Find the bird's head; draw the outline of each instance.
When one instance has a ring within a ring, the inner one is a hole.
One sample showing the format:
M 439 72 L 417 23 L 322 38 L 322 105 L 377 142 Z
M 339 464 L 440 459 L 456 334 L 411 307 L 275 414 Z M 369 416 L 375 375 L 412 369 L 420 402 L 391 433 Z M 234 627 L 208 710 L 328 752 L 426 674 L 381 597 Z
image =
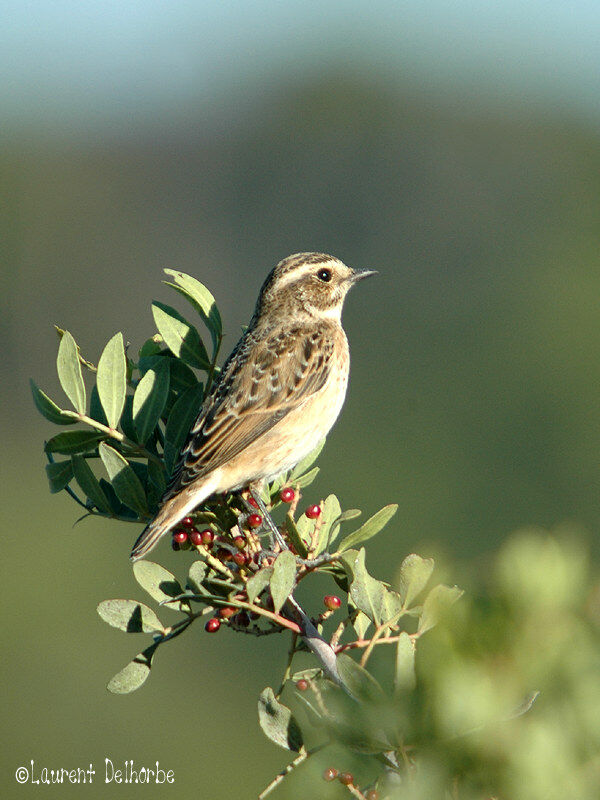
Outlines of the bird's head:
M 335 257 L 321 253 L 299 253 L 287 257 L 278 263 L 265 280 L 260 293 L 256 309 L 255 316 L 262 319 L 274 315 L 295 318 L 307 316 L 319 319 L 329 319 L 340 320 L 344 300 L 349 289 L 358 281 L 376 273 L 371 270 L 356 270 L 349 267 Z

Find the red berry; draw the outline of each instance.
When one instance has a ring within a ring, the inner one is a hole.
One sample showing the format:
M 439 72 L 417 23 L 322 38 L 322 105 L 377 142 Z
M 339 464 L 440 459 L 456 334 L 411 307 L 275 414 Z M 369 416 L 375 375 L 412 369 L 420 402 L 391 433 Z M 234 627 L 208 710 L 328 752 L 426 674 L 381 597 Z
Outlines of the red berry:
M 303 679 L 299 679 L 296 683 L 296 688 L 300 691 L 305 691 L 308 689 L 309 685 L 307 680 Z
M 247 521 L 250 528 L 257 528 L 261 526 L 263 521 L 262 516 L 258 514 L 249 514 Z
M 373 789 L 369 790 L 365 796 L 367 800 L 379 800 L 379 794 L 377 790 Z
M 221 561 L 230 560 L 232 556 L 231 552 L 225 548 L 219 548 L 216 553 L 216 558 Z
M 202 533 L 194 528 L 189 532 L 189 538 L 191 542 L 194 546 L 198 546 L 202 544 Z
M 173 551 L 179 551 L 180 549 L 180 547 L 178 543 L 174 541 L 172 541 L 172 547 Z
M 354 784 L 354 778 L 352 774 L 348 772 L 343 773 L 339 774 L 338 778 L 341 783 L 346 786 Z
M 289 487 L 286 487 L 281 490 L 280 494 L 280 498 L 282 502 L 287 503 L 292 503 L 295 498 L 295 492 L 293 488 Z
M 186 527 L 193 527 L 194 525 L 194 521 L 191 517 L 187 516 L 182 519 L 180 524 Z
M 333 781 L 338 775 L 338 770 L 332 767 L 328 767 L 330 768 L 325 769 L 323 773 L 323 779 L 327 781 Z
M 188 539 L 188 535 L 187 531 L 183 530 L 178 530 L 173 533 L 172 541 L 180 545 L 185 543 Z
M 255 508 L 259 508 L 257 501 L 256 501 L 252 495 L 248 495 L 248 503 L 251 507 Z
M 221 607 L 218 613 L 221 618 L 228 619 L 232 617 L 238 610 L 234 607 Z
M 205 545 L 210 547 L 214 541 L 214 533 L 209 529 L 201 531 L 202 543 Z
M 321 507 L 318 505 L 312 505 L 307 508 L 305 512 L 305 516 L 310 519 L 316 519 L 321 513 Z
M 247 558 L 245 554 L 241 552 L 235 552 L 232 557 L 234 562 L 240 567 L 245 565 L 247 561 Z
M 246 546 L 246 540 L 241 536 L 239 535 L 234 537 L 233 541 L 236 547 L 240 550 L 244 550 Z
M 213 617 L 213 618 L 209 619 L 205 626 L 205 630 L 210 633 L 218 631 L 221 625 L 221 621 L 217 618 Z
M 332 595 L 328 595 L 323 598 L 324 604 L 328 610 L 335 611 L 341 607 L 341 600 L 338 596 Z

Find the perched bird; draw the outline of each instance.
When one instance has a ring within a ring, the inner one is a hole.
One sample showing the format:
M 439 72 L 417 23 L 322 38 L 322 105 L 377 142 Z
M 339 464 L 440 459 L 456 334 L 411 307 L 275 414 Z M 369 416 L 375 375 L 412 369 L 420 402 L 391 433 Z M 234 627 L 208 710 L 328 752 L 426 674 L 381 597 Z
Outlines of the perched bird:
M 134 545 L 131 556 L 134 561 L 146 555 L 173 526 L 213 494 L 236 490 L 263 480 L 271 480 L 293 467 L 326 436 L 340 413 L 346 394 L 349 370 L 349 353 L 347 339 L 341 324 L 342 307 L 348 290 L 358 281 L 375 273 L 370 270 L 353 270 L 334 257 L 320 253 L 299 253 L 285 258 L 270 273 L 262 286 L 251 322 L 222 369 L 219 378 L 206 398 L 184 446 L 156 516 L 146 527 Z

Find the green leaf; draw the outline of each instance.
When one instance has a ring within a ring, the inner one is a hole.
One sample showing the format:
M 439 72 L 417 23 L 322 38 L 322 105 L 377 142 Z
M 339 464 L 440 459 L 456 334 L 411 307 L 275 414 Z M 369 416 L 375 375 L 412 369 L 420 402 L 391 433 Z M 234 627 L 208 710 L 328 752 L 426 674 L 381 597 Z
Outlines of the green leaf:
M 88 452 L 96 449 L 99 441 L 106 437 L 104 434 L 95 431 L 83 430 L 74 430 L 60 433 L 48 440 L 45 445 L 45 452 L 50 453 L 70 454 Z
M 147 469 L 149 483 L 156 488 L 160 500 L 166 489 L 166 479 L 164 465 L 160 464 L 153 460 L 148 462 Z
M 100 400 L 97 385 L 93 385 L 90 395 L 90 403 L 89 416 L 102 424 L 108 426 L 108 421 Z
M 124 408 L 120 421 L 121 429 L 128 439 L 135 442 L 137 435 L 133 419 L 133 395 L 129 394 L 126 396 Z
M 439 584 L 430 591 L 424 602 L 422 611 L 418 627 L 418 633 L 422 634 L 434 627 L 440 620 L 447 611 L 449 607 L 457 601 L 462 595 L 463 591 L 456 586 L 451 587 L 443 584 Z
M 338 499 L 334 494 L 330 494 L 322 503 L 322 512 L 319 521 L 320 525 L 318 533 L 317 544 L 315 550 L 315 556 L 317 556 L 326 550 L 328 545 L 330 531 L 334 521 L 341 515 L 341 507 Z
M 367 702 L 381 702 L 385 696 L 380 685 L 372 675 L 349 656 L 344 653 L 340 653 L 337 657 L 337 665 L 340 676 L 342 680 L 352 695 L 357 699 Z
M 288 536 L 298 554 L 302 558 L 306 558 L 308 554 L 308 550 L 302 538 L 294 520 L 291 514 L 287 513 L 285 520 L 285 525 Z
M 222 321 L 214 297 L 204 285 L 191 276 L 177 270 L 165 269 L 165 273 L 174 277 L 175 283 L 164 282 L 175 289 L 189 300 L 200 315 L 210 331 L 215 352 L 222 335 Z
M 155 600 L 162 603 L 182 594 L 183 589 L 173 574 L 160 565 L 151 561 L 140 560 L 133 564 L 134 577 L 143 589 Z M 188 610 L 188 605 L 185 601 L 165 602 L 166 607 L 175 610 Z
M 163 351 L 165 355 L 145 357 L 140 359 L 138 366 L 141 377 L 150 369 L 155 369 L 163 363 L 168 363 L 170 372 L 170 390 L 179 394 L 185 391 L 191 386 L 197 385 L 198 381 L 194 372 L 188 365 L 178 358 L 174 357 L 169 351 Z
M 144 604 L 133 600 L 119 599 L 102 601 L 97 607 L 97 611 L 100 617 L 111 626 L 129 633 L 164 633 L 165 629 L 153 610 Z
M 317 523 L 317 520 L 307 518 L 305 514 L 303 514 L 295 521 L 295 525 L 298 535 L 304 544 L 306 551 L 310 547 L 314 530 Z
M 342 552 L 363 543 L 377 534 L 388 522 L 396 512 L 398 508 L 398 504 L 390 504 L 381 509 L 369 519 L 357 530 L 343 539 L 339 545 L 338 552 Z
M 210 362 L 205 348 L 196 329 L 181 315 L 172 307 L 155 301 L 152 305 L 153 316 L 158 329 L 165 342 L 174 355 L 181 359 L 191 366 L 205 370 L 210 368 Z
M 146 340 L 139 350 L 139 358 L 142 359 L 142 358 L 159 354 L 162 350 L 162 338 L 159 334 Z
M 267 686 L 259 696 L 258 705 L 259 722 L 263 731 L 268 738 L 280 747 L 297 753 L 303 745 L 303 738 L 301 730 L 291 711 L 277 700 L 272 689 Z
M 353 550 L 344 553 L 340 560 L 351 581 L 349 594 L 353 605 L 367 615 L 377 626 L 401 613 L 401 602 L 398 593 L 391 592 L 384 583 L 373 578 L 367 571 L 365 565 L 365 551 L 363 547 L 359 552 Z
M 83 414 L 86 409 L 86 393 L 77 346 L 71 334 L 66 330 L 61 339 L 58 352 L 57 363 L 58 376 L 63 390 L 77 411 Z
M 106 496 L 110 504 L 112 513 L 119 516 L 127 516 L 132 520 L 139 521 L 137 513 L 133 511 L 122 503 L 122 502 L 117 496 L 110 482 L 103 478 L 99 478 L 99 483 L 100 487 Z
M 203 389 L 201 383 L 188 388 L 178 399 L 173 406 L 169 415 L 165 431 L 165 438 L 164 457 L 167 474 L 171 473 L 192 425 L 199 413 L 202 401 Z
M 39 412 L 47 419 L 55 424 L 62 425 L 68 425 L 75 424 L 77 420 L 67 415 L 73 412 L 64 412 L 37 386 L 33 380 L 30 380 L 30 384 L 34 402 Z
M 126 392 L 126 359 L 122 333 L 117 332 L 109 341 L 105 347 L 98 363 L 96 380 L 99 397 L 107 419 L 109 427 L 116 429 L 119 423 L 124 407 Z
M 323 672 L 322 668 L 318 667 L 313 667 L 311 668 L 307 668 L 296 672 L 291 676 L 291 681 L 295 683 L 301 679 L 309 680 L 314 680 L 322 676 Z
M 363 612 L 357 609 L 352 619 L 352 625 L 359 639 L 364 639 L 368 629 L 372 623 L 368 616 Z
M 74 477 L 84 493 L 98 510 L 106 514 L 112 514 L 112 509 L 110 503 L 92 470 L 89 466 L 85 458 L 80 455 L 73 455 L 71 459 Z
M 399 636 L 396 652 L 396 658 L 394 680 L 394 693 L 397 695 L 414 689 L 416 684 L 415 667 L 415 647 L 413 641 L 407 632 L 402 632 Z
M 317 445 L 314 450 L 309 453 L 305 458 L 300 461 L 292 471 L 289 476 L 288 483 L 293 484 L 294 480 L 302 475 L 314 462 L 317 459 L 325 444 L 326 439 L 324 437 Z
M 153 461 L 148 461 L 147 472 L 148 479 L 146 485 L 147 496 L 150 510 L 153 515 L 157 513 L 160 502 L 166 490 L 166 481 L 165 477 L 164 466 Z
M 414 599 L 425 587 L 430 578 L 434 568 L 434 563 L 433 559 L 426 559 L 416 554 L 410 554 L 404 559 L 400 568 L 399 583 L 399 592 L 405 606 L 408 608 Z
M 247 580 L 246 589 L 249 602 L 254 603 L 256 599 L 260 594 L 270 583 L 273 573 L 273 567 L 264 567 Z
M 154 430 L 161 416 L 166 404 L 169 391 L 169 364 L 164 358 L 158 369 L 148 370 L 139 382 L 134 395 L 132 411 L 138 442 L 143 445 Z
M 113 448 L 103 442 L 99 444 L 99 452 L 113 487 L 120 500 L 141 516 L 146 516 L 148 512 L 146 497 L 143 487 L 139 479 L 125 458 Z
M 405 610 L 402 599 L 399 593 L 395 591 L 388 586 L 385 586 L 384 603 L 382 617 L 382 621 L 386 622 L 393 619 L 395 621 L 405 614 Z
M 273 565 L 273 573 L 270 580 L 270 590 L 273 601 L 275 613 L 278 613 L 294 588 L 295 584 L 297 566 L 295 556 L 288 550 L 281 553 L 276 559 Z
M 80 364 L 85 367 L 92 372 L 96 373 L 97 368 L 94 364 L 85 358 L 84 358 L 78 345 L 77 346 L 77 351 Z M 64 335 L 66 331 L 55 324 L 54 326 L 60 341 Z
M 112 678 L 107 685 L 107 689 L 114 694 L 127 694 L 139 688 L 146 680 L 150 673 L 153 657 L 159 643 L 155 642 L 139 654 L 123 669 Z
M 203 584 L 208 571 L 208 568 L 206 563 L 199 559 L 192 563 L 189 570 L 187 585 L 194 593 L 201 594 L 208 593 Z
M 330 547 L 337 537 L 340 531 L 342 523 L 349 520 L 359 517 L 362 513 L 360 509 L 348 509 L 340 514 L 332 523 L 329 536 L 328 547 Z
M 71 460 L 56 462 L 47 464 L 45 468 L 49 483 L 50 493 L 56 493 L 64 489 L 73 477 L 73 472 Z
M 293 482 L 294 487 L 304 488 L 310 485 L 315 479 L 320 471 L 320 467 L 314 467 L 313 469 L 297 478 Z

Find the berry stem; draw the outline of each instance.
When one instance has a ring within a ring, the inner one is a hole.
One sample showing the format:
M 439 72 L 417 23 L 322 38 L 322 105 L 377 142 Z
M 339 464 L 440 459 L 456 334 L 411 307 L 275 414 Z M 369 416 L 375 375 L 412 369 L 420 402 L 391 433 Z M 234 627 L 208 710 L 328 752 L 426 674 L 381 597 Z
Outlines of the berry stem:
M 286 766 L 260 794 L 256 800 L 264 800 L 285 778 L 285 777 L 308 758 L 325 747 L 325 744 L 321 744 L 307 751 L 303 746 L 301 749 L 298 756 Z
M 254 489 L 252 485 L 249 486 L 263 516 L 263 519 L 266 523 L 274 539 L 279 545 L 282 550 L 288 550 L 289 548 L 282 535 L 272 519 L 259 491 Z
M 288 651 L 288 657 L 286 667 L 283 675 L 281 684 L 275 696 L 278 699 L 283 691 L 286 683 L 291 676 L 291 669 L 293 658 L 295 654 L 298 634 L 292 632 L 290 647 Z
M 384 633 L 394 626 L 401 617 L 407 613 L 404 609 L 377 627 L 372 637 L 364 652 L 360 661 L 360 665 L 364 667 L 366 664 L 371 654 L 373 649 Z
M 193 545 L 201 557 L 215 570 L 230 579 L 234 579 L 234 574 L 220 561 L 211 554 L 206 546 L 202 544 L 198 545 Z
M 371 644 L 372 639 L 359 639 L 354 641 L 342 644 L 342 645 L 333 644 L 333 648 L 336 654 L 343 652 L 346 650 L 360 648 L 364 648 Z M 397 643 L 401 636 L 390 636 L 388 637 L 380 638 L 375 641 L 375 645 Z M 418 634 L 408 634 L 413 641 L 418 637 Z

